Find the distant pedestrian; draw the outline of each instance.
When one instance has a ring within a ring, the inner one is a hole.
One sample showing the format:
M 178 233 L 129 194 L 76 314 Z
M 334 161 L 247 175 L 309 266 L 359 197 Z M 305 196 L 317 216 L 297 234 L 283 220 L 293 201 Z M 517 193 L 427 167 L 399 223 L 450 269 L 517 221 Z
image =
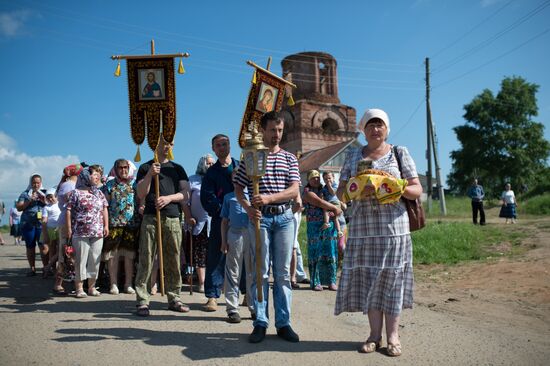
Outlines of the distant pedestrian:
M 506 225 L 509 221 L 513 224 L 517 223 L 516 222 L 516 209 L 517 203 L 515 195 L 513 190 L 511 190 L 511 184 L 506 182 L 505 189 L 501 195 L 501 200 L 502 204 L 500 212 L 499 217 L 507 219 L 505 221 Z
M 14 237 L 15 243 L 15 245 L 19 245 L 21 242 L 20 221 L 22 212 L 17 209 L 17 201 L 15 201 L 14 205 L 10 210 L 9 217 L 10 231 L 10 235 Z
M 478 223 L 477 217 L 479 212 L 480 218 L 479 225 L 485 225 L 485 214 L 483 204 L 485 194 L 482 186 L 478 184 L 478 180 L 474 178 L 470 187 L 468 191 L 468 195 L 471 199 L 473 223 L 476 224 Z

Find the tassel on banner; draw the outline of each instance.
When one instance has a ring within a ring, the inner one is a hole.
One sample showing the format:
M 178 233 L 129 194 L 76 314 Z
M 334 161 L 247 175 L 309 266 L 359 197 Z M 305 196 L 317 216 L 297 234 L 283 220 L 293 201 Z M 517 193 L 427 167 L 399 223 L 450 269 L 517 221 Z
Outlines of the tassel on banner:
M 180 61 L 178 69 L 178 73 L 180 74 L 184 74 L 185 72 L 185 71 L 182 60 L 180 57 Z
M 295 102 L 291 94 L 288 99 L 287 104 L 288 106 L 292 106 L 295 105 Z
M 136 162 L 140 162 L 141 160 L 139 145 L 137 147 L 137 151 L 135 155 L 134 160 Z
M 257 82 L 256 75 L 256 71 L 254 71 L 252 82 L 252 84 L 256 84 Z
M 174 159 L 173 150 L 173 148 L 170 148 L 170 149 L 167 155 L 167 159 L 171 161 L 175 160 Z
M 121 75 L 121 71 L 120 60 L 118 63 L 115 71 L 114 74 L 115 77 L 119 77 Z

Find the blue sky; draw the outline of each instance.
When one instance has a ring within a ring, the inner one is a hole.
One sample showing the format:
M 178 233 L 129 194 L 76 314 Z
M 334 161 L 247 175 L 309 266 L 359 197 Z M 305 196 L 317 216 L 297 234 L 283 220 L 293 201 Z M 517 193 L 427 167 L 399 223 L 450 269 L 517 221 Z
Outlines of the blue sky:
M 420 172 L 425 172 L 426 121 L 424 58 L 431 58 L 432 111 L 439 142 L 439 154 L 444 180 L 451 167 L 449 153 L 459 147 L 452 128 L 463 123 L 463 107 L 486 88 L 497 92 L 503 77 L 516 75 L 541 86 L 538 94 L 539 116 L 534 119 L 547 127 L 550 116 L 550 73 L 547 68 L 550 57 L 550 1 L 537 0 L 393 1 L 282 1 L 272 2 L 246 1 L 115 1 L 0 1 L 0 65 L 3 75 L 0 109 L 0 199 L 9 204 L 25 189 L 28 178 L 34 172 L 42 173 L 47 187 L 57 184 L 63 166 L 78 161 L 102 164 L 108 168 L 117 157 L 133 158 L 136 148 L 130 137 L 126 69 L 123 62 L 121 78 L 112 76 L 117 63 L 109 58 L 114 54 L 148 54 L 150 39 L 155 39 L 157 53 L 189 52 L 192 56 L 184 61 L 186 74 L 176 76 L 177 107 L 176 160 L 191 174 L 200 155 L 210 152 L 210 138 L 217 133 L 227 133 L 232 139 L 234 156 L 239 156 L 237 137 L 253 70 L 245 60 L 265 65 L 269 56 L 273 56 L 272 71 L 281 74 L 280 60 L 290 54 L 306 51 L 321 51 L 331 53 L 338 61 L 339 95 L 341 102 L 356 108 L 359 119 L 367 107 L 387 110 L 391 120 L 390 143 L 409 146 Z M 153 155 L 143 144 L 142 159 L 149 159 Z M 544 136 L 550 140 L 550 132 L 546 127 Z

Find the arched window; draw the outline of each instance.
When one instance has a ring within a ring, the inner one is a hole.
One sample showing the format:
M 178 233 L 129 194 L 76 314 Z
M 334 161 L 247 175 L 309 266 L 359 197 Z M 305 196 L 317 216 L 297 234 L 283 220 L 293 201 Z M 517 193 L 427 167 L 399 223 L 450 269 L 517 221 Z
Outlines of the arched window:
M 321 126 L 323 133 L 329 134 L 333 134 L 339 130 L 338 122 L 335 120 L 331 118 L 327 118 L 322 122 Z

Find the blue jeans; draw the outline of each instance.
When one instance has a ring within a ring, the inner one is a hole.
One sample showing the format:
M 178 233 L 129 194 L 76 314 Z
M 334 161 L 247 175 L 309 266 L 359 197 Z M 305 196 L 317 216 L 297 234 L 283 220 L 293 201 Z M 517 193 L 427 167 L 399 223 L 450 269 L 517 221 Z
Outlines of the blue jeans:
M 213 298 L 218 299 L 221 295 L 223 287 L 226 257 L 220 250 L 221 246 L 221 219 L 218 217 L 213 217 L 211 221 L 211 226 L 207 249 L 205 283 L 205 296 L 208 298 Z
M 256 239 L 254 222 L 249 225 L 250 240 L 250 249 L 252 261 L 252 283 L 250 289 L 256 315 L 254 326 L 262 326 L 267 328 L 269 322 L 268 305 L 269 285 L 268 281 L 270 272 L 269 268 L 271 263 L 273 271 L 273 292 L 275 315 L 275 325 L 277 329 L 290 325 L 292 293 L 290 278 L 290 264 L 293 248 L 294 225 L 292 212 L 289 208 L 281 215 L 271 215 L 263 214 L 260 222 L 261 252 L 258 259 L 256 255 Z M 260 260 L 261 264 L 263 302 L 258 302 L 257 295 L 256 274 L 255 260 Z

